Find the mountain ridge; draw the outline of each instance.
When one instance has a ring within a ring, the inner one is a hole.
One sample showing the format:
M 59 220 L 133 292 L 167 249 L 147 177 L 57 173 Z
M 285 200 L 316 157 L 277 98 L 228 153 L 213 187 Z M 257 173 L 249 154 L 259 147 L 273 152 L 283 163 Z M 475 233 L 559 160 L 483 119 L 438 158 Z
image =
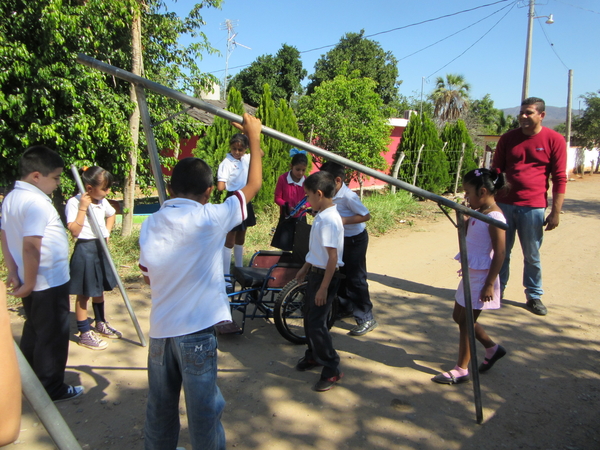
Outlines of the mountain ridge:
M 562 107 L 546 106 L 546 115 L 543 121 L 543 125 L 549 128 L 553 128 L 558 125 L 562 123 L 566 123 L 566 117 L 567 107 Z M 509 115 L 513 117 L 517 116 L 520 110 L 520 106 L 516 106 L 516 107 L 501 109 L 504 113 L 506 117 Z M 572 118 L 573 118 L 581 114 L 581 110 L 572 109 Z

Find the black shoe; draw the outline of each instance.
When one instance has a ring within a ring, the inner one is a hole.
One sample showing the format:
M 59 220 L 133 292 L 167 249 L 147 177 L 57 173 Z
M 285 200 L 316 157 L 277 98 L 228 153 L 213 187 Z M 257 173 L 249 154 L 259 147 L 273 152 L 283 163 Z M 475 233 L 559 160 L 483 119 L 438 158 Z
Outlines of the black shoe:
M 361 336 L 371 331 L 377 327 L 378 325 L 376 321 L 377 320 L 372 319 L 362 323 L 351 329 L 349 333 L 347 334 L 354 336 Z
M 311 370 L 317 367 L 321 366 L 322 365 L 313 360 L 302 357 L 298 362 L 294 368 L 298 371 L 306 371 Z
M 314 390 L 318 392 L 322 392 L 330 390 L 343 376 L 344 374 L 343 373 L 339 373 L 338 375 L 328 378 L 324 378 L 322 377 L 314 386 Z
M 52 401 L 55 403 L 71 400 L 76 398 L 83 394 L 84 390 L 83 386 L 68 386 L 67 392 L 60 397 Z
M 547 314 L 547 309 L 539 298 L 535 298 L 533 299 L 529 299 L 526 303 L 526 307 L 532 312 L 537 315 L 541 315 L 542 316 Z
M 496 351 L 493 356 L 489 359 L 488 358 L 484 358 L 484 359 L 487 363 L 483 362 L 485 363 L 480 364 L 479 369 L 478 369 L 480 373 L 483 373 L 491 369 L 494 364 L 501 358 L 506 355 L 506 350 L 500 345 L 498 345 L 498 347 Z

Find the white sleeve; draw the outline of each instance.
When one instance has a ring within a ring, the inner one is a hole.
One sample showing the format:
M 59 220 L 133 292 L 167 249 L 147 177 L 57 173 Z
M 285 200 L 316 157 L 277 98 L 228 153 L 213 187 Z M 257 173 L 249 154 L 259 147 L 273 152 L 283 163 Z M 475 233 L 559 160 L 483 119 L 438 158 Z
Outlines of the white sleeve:
M 224 159 L 220 164 L 217 173 L 217 181 L 227 182 L 228 181 L 231 174 L 231 171 L 232 167 L 229 163 L 227 159 Z
M 78 213 L 79 205 L 79 199 L 75 197 L 71 197 L 68 201 L 65 208 L 65 212 L 67 223 L 71 223 L 75 221 Z
M 110 203 L 107 199 L 103 199 L 103 205 L 105 213 L 105 216 L 106 218 L 111 217 L 114 215 L 115 215 L 116 211 L 115 209 Z
M 371 212 L 364 205 L 360 200 L 359 196 L 356 193 L 352 192 L 353 195 L 349 195 L 347 199 L 347 206 L 353 213 L 358 215 L 365 216 Z

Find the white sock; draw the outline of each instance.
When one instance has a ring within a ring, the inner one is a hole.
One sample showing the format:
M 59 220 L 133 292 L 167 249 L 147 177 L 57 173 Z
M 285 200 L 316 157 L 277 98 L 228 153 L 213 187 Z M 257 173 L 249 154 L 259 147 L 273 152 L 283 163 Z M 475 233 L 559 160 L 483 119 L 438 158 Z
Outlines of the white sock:
M 231 250 L 233 249 L 224 246 L 223 249 L 223 266 L 224 274 L 229 274 L 231 271 Z
M 242 245 L 236 245 L 238 244 L 234 245 L 234 258 L 235 266 L 238 267 L 242 267 L 243 265 L 243 252 L 244 246 Z

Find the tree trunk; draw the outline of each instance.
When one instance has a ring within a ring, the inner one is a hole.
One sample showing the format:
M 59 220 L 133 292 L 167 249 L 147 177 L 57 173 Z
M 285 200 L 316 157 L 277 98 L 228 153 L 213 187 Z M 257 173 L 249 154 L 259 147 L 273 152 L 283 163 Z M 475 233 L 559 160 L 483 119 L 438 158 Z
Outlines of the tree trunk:
M 128 154 L 128 161 L 130 168 L 125 180 L 124 189 L 123 213 L 122 236 L 129 236 L 132 231 L 134 202 L 136 183 L 136 174 L 139 146 L 138 148 L 139 136 L 140 112 L 134 84 L 130 85 L 130 98 L 136 107 L 129 118 L 129 127 L 131 135 L 132 146 Z M 139 10 L 134 12 L 134 17 L 132 27 L 132 67 L 131 72 L 141 76 L 142 66 L 141 25 L 141 13 Z

